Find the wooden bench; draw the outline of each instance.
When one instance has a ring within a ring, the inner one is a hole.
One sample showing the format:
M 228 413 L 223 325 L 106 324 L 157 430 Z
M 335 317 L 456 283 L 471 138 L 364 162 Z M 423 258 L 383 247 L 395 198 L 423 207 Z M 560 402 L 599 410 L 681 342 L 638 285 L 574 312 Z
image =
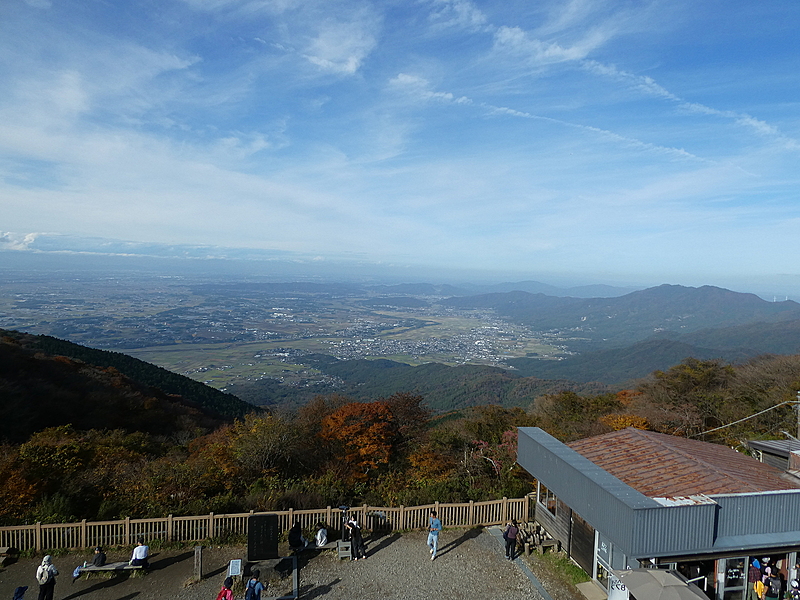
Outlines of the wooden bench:
M 304 547 L 290 547 L 290 549 L 293 553 L 297 553 L 309 550 L 322 550 L 333 549 L 337 548 L 338 541 L 331 541 L 322 546 L 317 546 L 313 544 L 310 544 Z
M 80 574 L 103 573 L 110 573 L 113 575 L 119 574 L 125 572 L 134 572 L 143 570 L 143 565 L 132 565 L 127 561 L 125 562 L 118 562 L 108 563 L 102 566 L 96 566 L 90 565 L 83 567 L 81 567 Z

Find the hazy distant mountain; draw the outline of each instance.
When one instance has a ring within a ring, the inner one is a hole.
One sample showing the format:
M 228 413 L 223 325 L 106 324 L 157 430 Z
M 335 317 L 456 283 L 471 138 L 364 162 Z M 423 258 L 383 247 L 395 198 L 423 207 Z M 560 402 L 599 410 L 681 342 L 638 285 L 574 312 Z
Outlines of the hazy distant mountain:
M 682 334 L 706 329 L 744 325 L 760 322 L 777 323 L 800 319 L 800 304 L 793 301 L 768 302 L 753 294 L 745 294 L 710 286 L 696 288 L 672 285 L 663 285 L 613 298 L 563 298 L 520 292 L 453 298 L 443 301 L 446 305 L 462 308 L 494 308 L 499 314 L 537 330 L 570 332 L 570 336 L 584 338 L 584 342 L 574 342 L 574 349 L 589 350 L 625 346 L 664 332 Z
M 624 288 L 601 284 L 563 288 L 535 281 L 525 281 L 513 283 L 502 283 L 487 287 L 486 292 L 497 293 L 519 291 L 535 294 L 542 294 L 559 297 L 592 298 L 617 297 L 630 293 L 639 289 L 630 287 Z

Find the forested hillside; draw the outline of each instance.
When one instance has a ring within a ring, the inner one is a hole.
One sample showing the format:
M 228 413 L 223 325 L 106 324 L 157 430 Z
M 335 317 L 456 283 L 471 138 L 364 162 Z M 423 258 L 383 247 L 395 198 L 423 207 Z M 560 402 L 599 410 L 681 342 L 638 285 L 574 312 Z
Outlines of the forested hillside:
M 600 383 L 588 381 L 581 383 L 560 378 L 549 380 L 536 377 L 523 377 L 519 373 L 495 367 L 476 365 L 449 366 L 437 363 L 428 363 L 416 366 L 384 359 L 370 360 L 341 360 L 325 355 L 309 355 L 301 358 L 302 362 L 339 381 L 336 392 L 363 401 L 400 392 L 410 392 L 424 396 L 427 407 L 436 413 L 487 404 L 497 404 L 510 407 L 530 405 L 534 398 L 544 394 L 565 391 L 587 394 L 609 392 L 609 388 Z M 294 407 L 304 404 L 315 395 L 330 393 L 330 386 L 295 388 L 283 386 L 272 380 L 255 381 L 231 387 L 239 397 L 253 403 Z
M 740 364 L 690 358 L 666 370 L 653 372 L 633 388 L 613 393 L 576 392 L 569 390 L 525 390 L 523 407 L 503 407 L 494 403 L 433 415 L 423 395 L 407 392 L 357 399 L 339 394 L 319 395 L 295 410 L 255 414 L 228 423 L 176 397 L 136 383 L 112 367 L 100 367 L 78 360 L 37 351 L 8 336 L 0 341 L 0 435 L 0 523 L 117 518 L 296 508 L 363 503 L 392 505 L 488 499 L 525 494 L 531 490 L 530 478 L 516 466 L 516 427 L 539 426 L 565 442 L 631 426 L 740 447 L 748 438 L 782 438 L 784 431 L 797 431 L 793 406 L 779 404 L 794 400 L 800 385 L 800 356 L 762 356 Z M 409 369 L 388 362 L 365 366 L 400 372 Z M 500 388 L 511 380 L 497 379 L 486 385 Z M 736 421 L 735 426 L 705 432 Z M 358 367 L 341 360 L 343 368 Z
M 26 350 L 71 358 L 102 368 L 112 368 L 140 384 L 157 389 L 167 394 L 181 395 L 187 402 L 192 402 L 206 410 L 214 412 L 223 417 L 232 418 L 241 417 L 257 408 L 232 395 L 215 389 L 189 378 L 121 353 L 90 348 L 49 336 L 41 335 L 32 335 L 19 332 L 0 329 L 0 337 Z
M 214 430 L 228 419 L 180 396 L 167 394 L 157 388 L 142 384 L 123 374 L 114 367 L 98 366 L 61 355 L 53 355 L 22 346 L 13 338 L 5 337 L 0 339 L 0 441 L 22 442 L 34 433 L 50 427 L 70 424 L 79 429 L 120 429 L 129 432 L 138 431 L 161 437 L 194 436 L 200 432 Z

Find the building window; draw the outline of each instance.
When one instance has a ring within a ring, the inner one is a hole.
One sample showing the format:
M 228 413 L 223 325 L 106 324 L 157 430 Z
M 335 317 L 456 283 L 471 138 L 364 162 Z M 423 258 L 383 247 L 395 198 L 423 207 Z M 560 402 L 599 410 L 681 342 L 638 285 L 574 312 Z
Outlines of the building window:
M 556 514 L 556 509 L 558 502 L 556 496 L 550 490 L 540 483 L 539 486 L 538 503 L 545 507 L 554 517 Z

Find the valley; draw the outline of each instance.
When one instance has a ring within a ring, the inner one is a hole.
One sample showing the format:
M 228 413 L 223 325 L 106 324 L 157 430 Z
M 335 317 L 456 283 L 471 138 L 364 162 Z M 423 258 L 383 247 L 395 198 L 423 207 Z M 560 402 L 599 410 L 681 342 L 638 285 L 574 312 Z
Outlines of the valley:
M 241 282 L 222 283 L 179 277 L 48 277 L 46 281 L 33 275 L 18 276 L 4 280 L 0 294 L 0 327 L 61 338 L 95 348 L 119 351 L 224 390 L 235 384 L 268 380 L 292 387 L 336 384 L 336 379 L 303 362 L 302 357 L 311 354 L 323 354 L 346 360 L 384 358 L 413 366 L 433 362 L 451 366 L 467 364 L 508 367 L 507 360 L 528 357 L 550 360 L 565 356 L 572 336 L 551 331 L 544 334 L 497 316 L 493 309 L 448 307 L 440 304 L 442 296 L 388 296 L 364 286 L 335 284 L 288 284 Z

